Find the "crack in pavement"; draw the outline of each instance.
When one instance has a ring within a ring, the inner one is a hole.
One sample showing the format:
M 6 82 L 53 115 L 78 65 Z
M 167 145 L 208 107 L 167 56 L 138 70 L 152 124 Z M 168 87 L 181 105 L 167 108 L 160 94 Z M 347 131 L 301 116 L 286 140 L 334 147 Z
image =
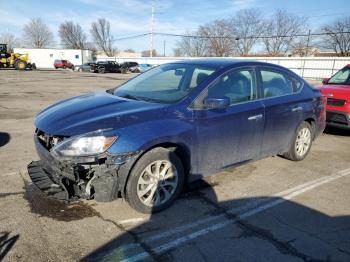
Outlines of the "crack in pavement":
M 350 256 L 350 252 L 341 248 L 337 248 L 339 251 L 349 256 Z
M 22 195 L 26 192 L 10 192 L 8 193 L 0 193 L 0 198 L 3 198 L 14 195 Z
M 285 254 L 299 258 L 305 261 L 323 261 L 311 257 L 303 253 L 298 251 L 298 250 L 290 244 L 293 242 L 288 241 L 284 242 L 277 239 L 272 233 L 268 231 L 252 225 L 233 214 L 227 212 L 227 208 L 223 208 L 216 203 L 209 199 L 202 193 L 198 191 L 198 195 L 203 198 L 206 202 L 211 204 L 214 207 L 224 213 L 227 218 L 235 223 L 244 231 L 248 232 L 250 236 L 259 238 L 267 241 L 273 245 L 280 253 Z
M 142 241 L 140 237 L 136 233 L 131 230 L 126 229 L 123 225 L 110 219 L 104 218 L 101 213 L 96 211 L 97 217 L 103 221 L 113 224 L 116 227 L 121 231 L 129 235 L 133 238 L 134 242 L 139 244 L 150 256 L 154 261 L 162 261 L 160 260 L 159 259 L 160 255 L 157 255 L 152 249 L 152 248 Z

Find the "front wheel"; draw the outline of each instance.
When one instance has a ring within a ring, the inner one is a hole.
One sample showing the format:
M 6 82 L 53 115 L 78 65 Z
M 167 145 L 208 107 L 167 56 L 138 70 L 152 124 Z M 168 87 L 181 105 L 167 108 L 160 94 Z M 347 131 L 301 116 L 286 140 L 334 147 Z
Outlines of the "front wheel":
M 181 192 L 184 182 L 184 169 L 181 161 L 175 153 L 164 148 L 155 148 L 146 153 L 138 161 L 132 171 L 126 187 L 126 199 L 132 208 L 143 213 L 154 213 L 163 210 L 172 204 L 172 203 Z
M 25 61 L 19 60 L 18 60 L 16 65 L 16 69 L 19 70 L 25 70 L 27 66 L 27 63 Z
M 289 151 L 283 155 L 286 158 L 293 161 L 300 161 L 304 159 L 306 157 L 310 150 L 313 138 L 312 126 L 307 122 L 302 122 L 300 126 L 298 128 L 292 140 L 292 142 Z

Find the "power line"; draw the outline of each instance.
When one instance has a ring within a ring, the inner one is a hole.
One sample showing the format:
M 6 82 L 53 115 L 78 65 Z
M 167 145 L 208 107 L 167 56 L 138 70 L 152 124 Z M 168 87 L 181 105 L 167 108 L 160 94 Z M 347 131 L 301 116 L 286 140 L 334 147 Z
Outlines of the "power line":
M 280 38 L 300 37 L 317 36 L 327 35 L 344 34 L 350 34 L 350 30 L 346 32 L 331 32 L 317 33 L 313 33 L 289 35 L 284 35 L 258 36 L 248 36 L 244 37 L 234 36 L 211 36 L 191 35 L 180 34 L 166 33 L 156 32 L 153 34 L 164 36 L 183 37 L 188 38 L 192 38 L 213 39 L 232 39 L 236 40 L 247 39 L 259 39 Z
M 144 33 L 140 34 L 134 35 L 122 37 L 114 39 L 112 40 L 115 41 L 127 40 L 129 39 L 138 38 L 149 35 L 151 33 Z

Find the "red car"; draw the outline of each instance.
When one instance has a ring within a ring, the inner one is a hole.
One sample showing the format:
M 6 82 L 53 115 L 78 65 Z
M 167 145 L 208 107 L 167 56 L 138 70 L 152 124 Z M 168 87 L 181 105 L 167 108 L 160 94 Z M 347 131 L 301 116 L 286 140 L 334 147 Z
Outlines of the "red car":
M 343 68 L 330 78 L 324 79 L 323 84 L 320 89 L 322 94 L 327 97 L 327 102 L 326 111 L 327 109 L 326 121 L 327 125 L 332 126 L 348 129 L 350 130 L 350 64 L 349 64 Z
M 74 67 L 74 65 L 67 60 L 56 60 L 55 59 L 54 64 L 55 69 L 61 68 L 66 69 L 66 68 L 73 69 Z

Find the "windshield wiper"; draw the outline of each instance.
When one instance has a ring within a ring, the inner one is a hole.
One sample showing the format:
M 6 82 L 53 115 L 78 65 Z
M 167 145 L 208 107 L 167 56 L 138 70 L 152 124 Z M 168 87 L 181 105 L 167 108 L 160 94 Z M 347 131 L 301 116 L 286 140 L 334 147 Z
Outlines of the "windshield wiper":
M 137 96 L 136 96 L 129 94 L 122 94 L 121 97 L 134 100 L 142 101 L 143 99 Z

